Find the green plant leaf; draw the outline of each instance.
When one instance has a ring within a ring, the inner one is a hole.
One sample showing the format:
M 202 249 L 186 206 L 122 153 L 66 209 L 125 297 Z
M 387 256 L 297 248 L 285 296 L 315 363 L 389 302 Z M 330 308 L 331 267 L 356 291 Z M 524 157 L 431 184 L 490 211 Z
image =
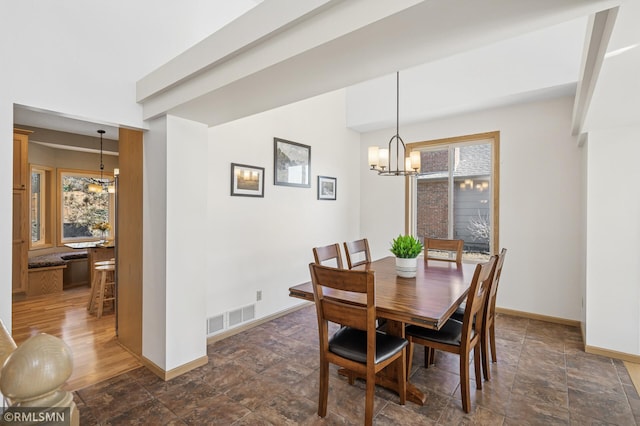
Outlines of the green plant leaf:
M 396 257 L 403 258 L 414 258 L 418 256 L 422 251 L 423 247 L 422 243 L 417 239 L 410 235 L 400 235 L 393 240 L 391 246 L 390 250 Z

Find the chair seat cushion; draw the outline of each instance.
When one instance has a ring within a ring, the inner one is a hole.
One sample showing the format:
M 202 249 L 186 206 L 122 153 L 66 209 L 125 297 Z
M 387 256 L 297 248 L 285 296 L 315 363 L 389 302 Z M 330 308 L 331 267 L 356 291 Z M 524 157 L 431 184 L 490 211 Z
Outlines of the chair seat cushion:
M 440 330 L 433 330 L 413 325 L 407 326 L 404 333 L 408 336 L 450 345 L 459 346 L 461 341 L 462 328 L 463 322 L 453 319 L 449 319 Z
M 366 363 L 367 335 L 365 331 L 342 326 L 329 340 L 329 351 L 341 356 L 357 362 Z M 375 364 L 384 361 L 403 349 L 409 342 L 405 339 L 380 332 L 376 332 L 376 349 Z
M 59 254 L 51 254 L 47 255 L 44 255 L 32 257 L 28 259 L 28 269 L 43 268 L 57 266 L 62 266 L 66 265 L 66 262 L 60 258 Z
M 462 305 L 458 307 L 456 311 L 451 315 L 451 319 L 452 318 L 459 321 L 463 321 L 464 314 L 465 308 L 465 304 L 462 304 Z

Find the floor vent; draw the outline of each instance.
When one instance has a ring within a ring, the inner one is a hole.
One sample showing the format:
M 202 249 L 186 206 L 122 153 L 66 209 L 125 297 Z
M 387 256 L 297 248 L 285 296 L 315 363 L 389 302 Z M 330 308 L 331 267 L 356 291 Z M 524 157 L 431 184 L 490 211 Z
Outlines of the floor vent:
M 220 331 L 224 329 L 224 314 L 222 314 L 207 319 L 207 333 L 208 335 L 213 334 Z
M 245 322 L 255 319 L 255 303 L 232 311 L 229 311 L 224 313 L 207 319 L 207 335 L 211 335 L 219 332 L 225 329 L 233 327 Z

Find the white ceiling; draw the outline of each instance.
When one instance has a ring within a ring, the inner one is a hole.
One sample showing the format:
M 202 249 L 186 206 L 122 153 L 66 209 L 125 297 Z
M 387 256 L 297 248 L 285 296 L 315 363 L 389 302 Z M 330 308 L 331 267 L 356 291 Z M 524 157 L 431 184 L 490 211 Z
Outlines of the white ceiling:
M 457 114 L 487 107 L 504 105 L 575 93 L 576 83 L 579 79 L 587 16 L 514 37 L 408 69 L 402 70 L 400 84 L 401 106 L 401 122 L 405 123 Z M 348 89 L 348 126 L 359 131 L 369 131 L 395 125 L 395 75 L 388 75 L 383 77 L 355 85 Z M 117 125 L 63 115 L 53 112 L 15 106 L 15 123 L 68 132 L 95 136 L 98 127 L 107 130 L 106 138 L 117 139 Z M 625 46 L 626 40 L 617 43 Z M 116 22 L 111 28 L 119 28 Z M 606 68 L 603 72 L 615 72 Z M 177 31 L 174 37 L 181 37 Z
M 459 54 L 401 71 L 400 76 L 400 122 L 404 124 L 438 118 L 486 108 L 574 94 L 579 76 L 587 23 L 587 16 L 497 42 Z M 392 74 L 352 86 L 347 91 L 347 127 L 363 132 L 396 126 L 396 75 Z

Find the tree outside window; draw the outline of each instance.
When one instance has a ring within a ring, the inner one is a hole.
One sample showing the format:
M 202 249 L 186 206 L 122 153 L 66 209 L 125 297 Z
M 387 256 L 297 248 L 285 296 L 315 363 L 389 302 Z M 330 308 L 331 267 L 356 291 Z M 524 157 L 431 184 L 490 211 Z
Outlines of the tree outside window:
M 88 187 L 91 182 L 91 175 L 81 174 L 64 173 L 61 175 L 62 201 L 62 240 L 75 240 L 101 238 L 109 235 L 110 230 L 105 231 L 95 228 L 97 224 L 109 223 L 111 215 L 112 195 L 107 192 L 98 193 L 89 191 Z

